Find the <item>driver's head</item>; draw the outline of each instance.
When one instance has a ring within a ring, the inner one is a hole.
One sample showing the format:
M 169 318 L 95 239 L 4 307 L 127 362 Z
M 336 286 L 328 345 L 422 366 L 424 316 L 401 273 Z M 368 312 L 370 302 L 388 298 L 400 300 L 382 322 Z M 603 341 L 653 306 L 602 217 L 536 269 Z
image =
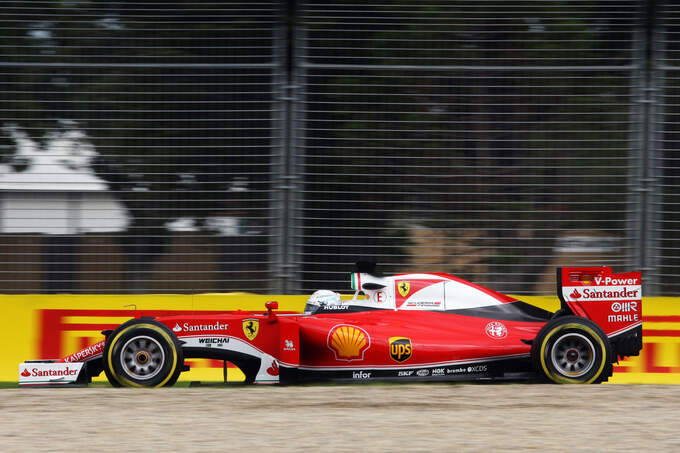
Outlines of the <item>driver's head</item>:
M 319 310 L 322 307 L 329 305 L 338 305 L 342 303 L 340 294 L 329 290 L 318 290 L 311 295 L 307 301 L 304 312 L 306 314 L 312 314 Z

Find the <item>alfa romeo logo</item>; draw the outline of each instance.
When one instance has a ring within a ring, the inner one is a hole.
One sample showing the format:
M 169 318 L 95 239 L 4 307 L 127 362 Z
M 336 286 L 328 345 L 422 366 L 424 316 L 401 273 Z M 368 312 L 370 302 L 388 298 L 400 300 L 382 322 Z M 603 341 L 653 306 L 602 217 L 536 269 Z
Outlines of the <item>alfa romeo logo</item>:
M 502 322 L 494 321 L 487 324 L 485 328 L 485 331 L 488 336 L 494 339 L 502 339 L 508 336 L 508 332 L 506 327 Z

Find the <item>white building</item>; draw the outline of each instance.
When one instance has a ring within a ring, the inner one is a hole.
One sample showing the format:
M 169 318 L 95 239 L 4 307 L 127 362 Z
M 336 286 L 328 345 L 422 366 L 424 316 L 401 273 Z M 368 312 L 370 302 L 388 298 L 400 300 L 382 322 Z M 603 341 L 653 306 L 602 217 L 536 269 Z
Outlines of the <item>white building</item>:
M 76 129 L 52 134 L 42 147 L 15 126 L 8 126 L 4 129 L 14 140 L 18 146 L 10 164 L 0 164 L 0 233 L 80 234 L 95 232 L 117 232 L 126 230 L 129 223 L 129 216 L 126 208 L 109 190 L 107 184 L 95 174 L 90 165 L 97 152 L 82 131 Z

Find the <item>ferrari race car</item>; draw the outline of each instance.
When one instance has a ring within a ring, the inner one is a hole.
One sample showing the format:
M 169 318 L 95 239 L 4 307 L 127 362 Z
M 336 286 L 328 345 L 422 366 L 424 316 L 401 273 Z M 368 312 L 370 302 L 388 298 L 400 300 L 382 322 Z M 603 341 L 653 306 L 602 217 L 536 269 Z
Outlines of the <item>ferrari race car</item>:
M 609 267 L 557 268 L 557 292 L 562 308 L 553 313 L 448 274 L 404 274 L 384 277 L 376 273 L 374 264 L 360 262 L 351 277 L 354 298 L 344 301 L 332 291 L 317 291 L 309 300 L 304 313 L 277 314 L 278 303 L 268 301 L 265 312 L 233 312 L 222 314 L 198 314 L 131 319 L 111 331 L 103 331 L 104 340 L 62 359 L 29 361 L 19 364 L 19 386 L 85 384 L 103 371 L 113 386 L 154 387 L 173 385 L 186 368 L 185 358 L 209 358 L 232 362 L 244 372 L 246 383 L 275 383 L 288 384 L 330 380 L 353 381 L 390 380 L 396 381 L 443 380 L 537 379 L 557 383 L 601 383 L 612 375 L 612 364 L 622 357 L 638 355 L 642 347 L 642 321 L 641 273 L 637 272 L 614 274 Z

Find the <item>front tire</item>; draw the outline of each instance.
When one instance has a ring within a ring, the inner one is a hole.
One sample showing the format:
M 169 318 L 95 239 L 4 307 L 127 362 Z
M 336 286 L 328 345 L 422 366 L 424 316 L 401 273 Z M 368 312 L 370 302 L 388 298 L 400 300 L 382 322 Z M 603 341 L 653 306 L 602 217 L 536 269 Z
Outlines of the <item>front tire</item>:
M 150 319 L 135 319 L 122 324 L 109 335 L 103 352 L 104 370 L 109 381 L 113 386 L 142 387 L 154 387 L 171 386 L 176 382 L 183 367 L 183 356 L 182 351 L 173 332 L 161 323 Z
M 610 342 L 606 335 L 598 325 L 585 318 L 574 316 L 563 316 L 549 321 L 541 330 L 533 342 L 531 355 L 536 371 L 551 382 L 563 384 L 583 384 L 598 383 L 606 381 L 612 373 L 612 352 Z

